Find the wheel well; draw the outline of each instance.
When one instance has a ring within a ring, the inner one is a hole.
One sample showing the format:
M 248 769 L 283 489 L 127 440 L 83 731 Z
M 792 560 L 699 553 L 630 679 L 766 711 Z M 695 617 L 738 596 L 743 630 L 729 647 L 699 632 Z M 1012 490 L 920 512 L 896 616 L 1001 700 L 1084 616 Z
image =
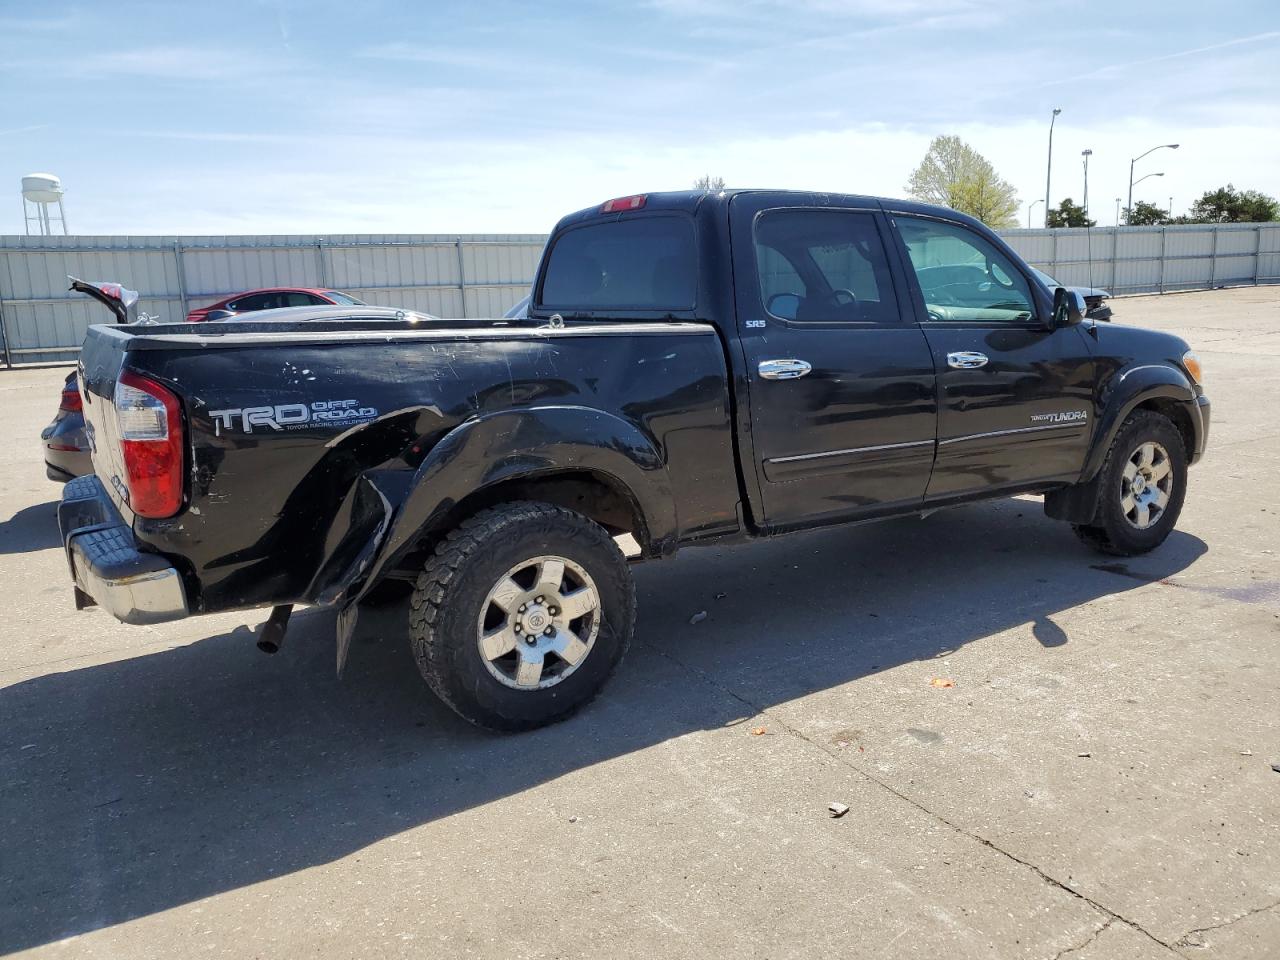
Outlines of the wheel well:
M 1152 398 L 1139 404 L 1134 410 L 1148 410 L 1161 415 L 1172 422 L 1182 437 L 1185 455 L 1189 458 L 1194 454 L 1196 441 L 1193 424 L 1190 416 L 1181 403 L 1169 398 Z
M 630 533 L 638 546 L 642 557 L 651 557 L 651 543 L 641 510 L 628 490 L 614 478 L 591 471 L 567 471 L 506 480 L 478 490 L 457 503 L 421 538 L 412 551 L 398 566 L 416 573 L 426 555 L 445 533 L 479 511 L 501 503 L 524 500 L 549 503 L 571 509 L 598 523 L 613 536 Z

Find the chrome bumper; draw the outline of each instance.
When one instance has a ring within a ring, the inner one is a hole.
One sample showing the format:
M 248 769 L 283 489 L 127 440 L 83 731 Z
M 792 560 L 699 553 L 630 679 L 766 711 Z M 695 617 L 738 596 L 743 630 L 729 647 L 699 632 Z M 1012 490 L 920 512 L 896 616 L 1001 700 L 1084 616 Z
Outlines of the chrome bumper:
M 119 514 L 96 476 L 90 475 L 71 480 L 64 489 L 58 512 L 58 521 L 75 588 L 77 609 L 99 604 L 120 621 L 131 624 L 150 624 L 184 618 L 190 614 L 180 573 L 161 555 L 140 551 L 130 528 Z

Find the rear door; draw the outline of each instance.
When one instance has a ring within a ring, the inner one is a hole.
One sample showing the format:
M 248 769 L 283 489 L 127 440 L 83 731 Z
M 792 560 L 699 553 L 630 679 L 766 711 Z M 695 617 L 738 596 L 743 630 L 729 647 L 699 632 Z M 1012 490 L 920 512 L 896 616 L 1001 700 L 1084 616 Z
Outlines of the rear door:
M 896 511 L 922 503 L 934 456 L 936 429 L 935 374 L 928 344 L 911 312 L 902 276 L 896 276 L 885 246 L 887 226 L 874 199 L 814 197 L 812 206 L 792 195 L 743 193 L 731 200 L 730 219 L 738 332 L 747 365 L 752 455 L 761 493 L 765 525 L 774 530 Z
M 1029 269 L 988 236 L 966 224 L 933 217 L 894 212 L 889 219 L 911 274 L 913 299 L 938 372 L 939 417 L 937 458 L 927 492 L 928 502 L 958 499 L 995 489 L 1033 486 L 1042 481 L 1072 481 L 1080 472 L 1088 446 L 1095 370 L 1087 339 L 1079 326 L 1053 327 L 1050 305 L 1028 277 Z

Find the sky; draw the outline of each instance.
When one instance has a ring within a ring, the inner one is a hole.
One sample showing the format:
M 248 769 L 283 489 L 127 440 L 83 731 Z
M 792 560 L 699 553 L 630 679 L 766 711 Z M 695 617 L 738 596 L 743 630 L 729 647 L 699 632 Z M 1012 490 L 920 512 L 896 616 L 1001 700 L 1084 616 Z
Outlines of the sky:
M 898 196 L 935 134 L 961 135 L 1018 189 L 1022 223 L 1042 224 L 1050 111 L 1062 108 L 1054 129 L 1052 200 L 1083 198 L 1082 150 L 1090 148 L 1090 212 L 1103 225 L 1115 222 L 1115 198 L 1126 195 L 1130 158 L 1162 142 L 1182 145 L 1141 159 L 1135 196 L 1181 213 L 1200 193 L 1228 183 L 1280 196 L 1280 3 L 1275 0 L 1037 0 L 636 0 L 630 3 L 547 0 L 398 0 L 37 3 L 0 0 L 0 198 L 0 234 L 22 233 L 19 177 L 38 170 L 62 177 L 70 230 L 83 234 L 138 234 L 547 232 L 562 214 L 624 194 L 686 188 L 701 174 L 721 175 L 729 186 L 790 188 Z

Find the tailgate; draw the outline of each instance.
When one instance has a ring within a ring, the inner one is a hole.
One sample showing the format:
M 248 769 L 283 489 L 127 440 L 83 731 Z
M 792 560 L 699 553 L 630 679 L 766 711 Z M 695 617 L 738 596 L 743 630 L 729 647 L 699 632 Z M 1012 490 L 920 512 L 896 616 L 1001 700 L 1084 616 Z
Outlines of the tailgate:
M 105 326 L 91 326 L 81 350 L 79 374 L 86 431 L 95 473 L 125 521 L 132 524 L 134 517 L 127 500 L 124 467 L 119 439 L 119 428 L 113 399 L 117 380 L 129 359 L 128 346 L 131 336 L 124 330 Z

